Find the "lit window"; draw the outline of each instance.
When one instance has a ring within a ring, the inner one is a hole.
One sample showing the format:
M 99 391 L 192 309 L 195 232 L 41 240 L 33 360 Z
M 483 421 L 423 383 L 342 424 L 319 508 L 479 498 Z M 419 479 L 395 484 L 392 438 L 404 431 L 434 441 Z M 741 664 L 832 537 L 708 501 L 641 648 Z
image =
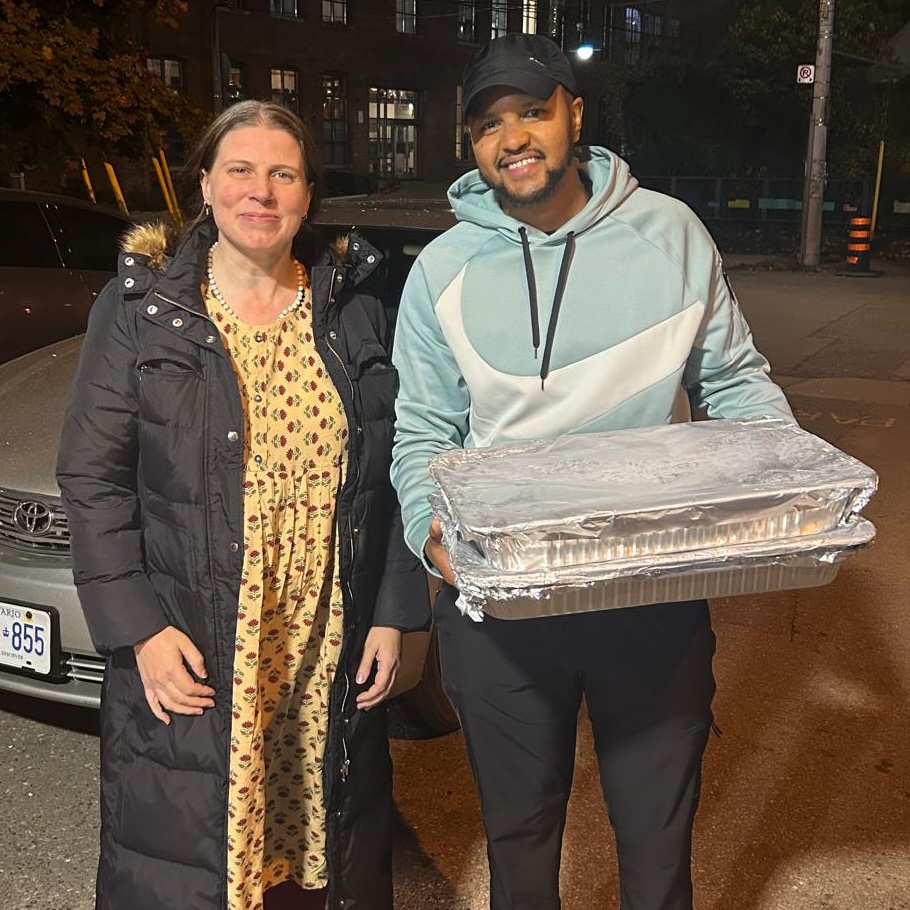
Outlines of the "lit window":
M 638 63 L 641 59 L 641 37 L 642 21 L 641 12 L 635 7 L 626 7 L 624 11 L 624 36 L 626 44 L 625 55 L 625 62 L 629 64 Z
M 169 88 L 182 93 L 184 88 L 183 62 L 175 58 L 159 57 L 147 57 L 147 64 L 149 71 L 159 76 Z
M 491 13 L 491 39 L 495 39 L 508 33 L 508 0 L 492 0 Z
M 244 99 L 243 86 L 243 69 L 238 65 L 232 63 L 228 70 L 227 81 L 224 95 L 225 105 L 228 106 Z
M 279 16 L 295 18 L 298 16 L 298 5 L 297 0 L 270 0 L 270 11 L 273 16 Z
M 291 68 L 271 68 L 271 100 L 281 104 L 295 112 L 298 110 L 298 75 L 296 70 Z
M 641 14 L 639 10 L 633 7 L 626 7 L 625 12 L 625 30 L 628 43 L 639 43 L 641 34 Z
M 417 17 L 416 12 L 416 0 L 396 0 L 396 28 L 399 33 L 408 34 L 416 34 Z
M 466 124 L 463 103 L 463 88 L 459 84 L 456 88 L 455 107 L 455 160 L 461 162 L 471 160 L 471 146 L 470 135 Z
M 373 174 L 384 177 L 416 176 L 417 102 L 416 92 L 410 90 L 377 88 L 369 89 L 369 123 L 370 169 Z
M 346 24 L 346 18 L 347 4 L 346 0 L 322 0 L 322 19 L 324 23 Z
M 322 77 L 324 95 L 323 102 L 323 156 L 327 167 L 346 165 L 348 144 L 347 129 L 347 107 L 346 86 L 344 76 L 327 74 Z
M 462 0 L 458 4 L 458 40 L 466 42 L 475 42 L 475 0 Z
M 522 31 L 526 34 L 537 34 L 537 29 L 538 5 L 537 0 L 523 0 L 522 5 Z

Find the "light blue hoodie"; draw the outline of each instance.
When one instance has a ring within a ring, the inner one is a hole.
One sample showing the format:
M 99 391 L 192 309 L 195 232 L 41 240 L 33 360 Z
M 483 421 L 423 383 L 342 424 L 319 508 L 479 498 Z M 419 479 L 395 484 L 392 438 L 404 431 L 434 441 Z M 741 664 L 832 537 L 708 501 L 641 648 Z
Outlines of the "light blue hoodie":
M 431 456 L 455 447 L 477 447 L 564 434 L 671 423 L 680 386 L 693 406 L 715 417 L 773 416 L 794 419 L 782 392 L 769 378 L 767 361 L 754 349 L 751 334 L 727 282 L 718 253 L 705 227 L 684 203 L 640 187 L 623 160 L 602 147 L 579 150 L 590 159 L 581 168 L 593 191 L 585 208 L 550 235 L 508 216 L 476 170 L 453 183 L 448 196 L 460 223 L 424 248 L 408 276 L 400 304 L 393 355 L 400 377 L 392 477 L 400 499 L 407 542 L 421 556 L 432 516 L 427 497 L 435 489 L 426 465 Z

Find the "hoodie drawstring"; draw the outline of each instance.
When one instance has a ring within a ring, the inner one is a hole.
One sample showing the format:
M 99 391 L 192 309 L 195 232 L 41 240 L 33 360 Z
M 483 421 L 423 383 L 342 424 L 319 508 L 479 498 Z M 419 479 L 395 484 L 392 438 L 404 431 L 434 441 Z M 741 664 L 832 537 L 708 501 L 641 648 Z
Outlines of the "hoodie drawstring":
M 539 321 L 536 282 L 526 228 L 520 226 L 519 233 L 521 238 L 528 288 L 531 318 L 532 340 L 535 361 L 536 360 L 540 343 Z
M 549 374 L 550 362 L 558 317 L 574 252 L 575 242 L 575 232 L 568 232 L 548 324 L 546 341 L 540 371 L 541 387 L 543 391 L 546 378 Z M 519 232 L 521 238 L 529 296 L 531 316 L 532 340 L 536 359 L 540 341 L 540 336 L 536 282 L 526 228 L 520 227 Z

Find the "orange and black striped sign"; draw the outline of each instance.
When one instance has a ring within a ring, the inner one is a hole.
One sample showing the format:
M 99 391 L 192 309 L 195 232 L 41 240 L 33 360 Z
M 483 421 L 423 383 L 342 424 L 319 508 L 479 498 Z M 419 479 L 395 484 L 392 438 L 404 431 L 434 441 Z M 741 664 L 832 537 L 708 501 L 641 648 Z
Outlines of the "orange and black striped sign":
M 846 260 L 846 271 L 869 271 L 871 248 L 871 227 L 872 221 L 871 217 L 851 217 L 849 224 L 849 229 Z

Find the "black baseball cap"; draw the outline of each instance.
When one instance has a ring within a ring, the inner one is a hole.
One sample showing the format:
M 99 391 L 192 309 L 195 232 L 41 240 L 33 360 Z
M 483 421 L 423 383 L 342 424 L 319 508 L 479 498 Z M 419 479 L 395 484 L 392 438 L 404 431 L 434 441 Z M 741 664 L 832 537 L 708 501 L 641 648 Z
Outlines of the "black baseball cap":
M 549 98 L 557 85 L 563 85 L 573 97 L 578 94 L 574 75 L 568 60 L 559 47 L 546 36 L 531 34 L 508 34 L 488 42 L 476 51 L 466 67 L 463 82 L 463 109 L 468 113 L 472 103 L 482 91 L 493 86 L 510 86 L 537 98 Z

